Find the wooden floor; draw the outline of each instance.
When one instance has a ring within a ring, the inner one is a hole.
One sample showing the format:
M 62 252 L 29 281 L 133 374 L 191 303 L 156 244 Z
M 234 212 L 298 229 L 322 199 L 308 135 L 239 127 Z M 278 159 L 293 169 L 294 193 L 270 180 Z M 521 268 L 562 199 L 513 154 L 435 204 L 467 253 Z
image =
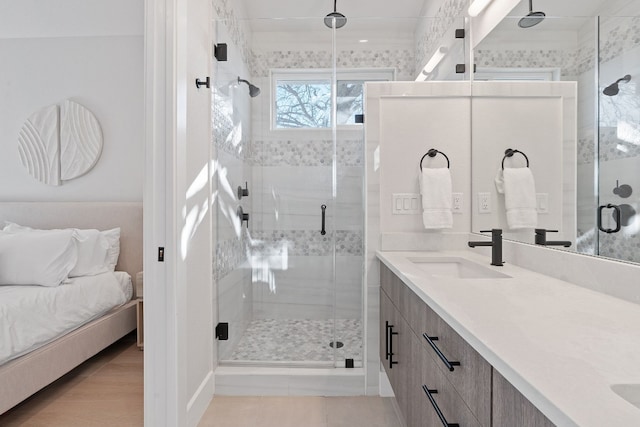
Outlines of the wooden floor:
M 143 425 L 143 353 L 135 346 L 135 335 L 129 335 L 83 364 L 59 380 L 4 414 L 0 415 L 0 426 L 76 427 L 111 426 L 123 427 Z M 235 397 L 215 396 L 199 425 L 207 427 L 400 427 L 391 399 L 376 397 Z
M 111 426 L 126 427 L 143 425 L 143 352 L 137 349 L 135 333 L 126 337 L 84 363 L 60 379 L 4 414 L 0 416 L 0 426 L 76 427 Z
M 233 397 L 215 396 L 207 411 L 200 422 L 200 427 L 401 427 L 395 412 L 390 398 L 372 397 Z

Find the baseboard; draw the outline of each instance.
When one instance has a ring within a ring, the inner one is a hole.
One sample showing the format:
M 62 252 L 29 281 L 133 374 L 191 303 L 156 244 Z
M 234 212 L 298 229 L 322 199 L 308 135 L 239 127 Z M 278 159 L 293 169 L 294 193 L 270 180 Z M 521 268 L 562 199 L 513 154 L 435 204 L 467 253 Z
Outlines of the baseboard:
M 210 371 L 200 385 L 190 400 L 187 405 L 187 425 L 195 427 L 197 426 L 208 407 L 213 397 L 214 389 L 214 375 L 212 371 Z
M 333 368 L 329 369 L 321 368 L 316 369 L 304 368 L 273 368 L 239 367 L 218 367 L 215 372 L 215 394 L 232 396 L 365 396 L 365 378 L 364 369 L 360 368 L 349 369 Z

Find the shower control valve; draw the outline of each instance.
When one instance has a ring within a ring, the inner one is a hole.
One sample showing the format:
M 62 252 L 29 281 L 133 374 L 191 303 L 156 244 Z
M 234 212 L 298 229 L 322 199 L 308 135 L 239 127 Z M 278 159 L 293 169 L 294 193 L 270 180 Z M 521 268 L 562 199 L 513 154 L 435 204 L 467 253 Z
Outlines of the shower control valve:
M 245 182 L 245 187 L 243 190 L 242 186 L 238 186 L 237 192 L 238 198 L 238 200 L 242 199 L 242 197 L 246 197 L 249 196 L 248 183 L 249 182 Z
M 248 213 L 244 213 L 242 207 L 240 206 L 239 205 L 236 212 L 240 220 L 241 224 L 246 221 L 246 225 L 248 229 L 249 219 L 250 215 Z

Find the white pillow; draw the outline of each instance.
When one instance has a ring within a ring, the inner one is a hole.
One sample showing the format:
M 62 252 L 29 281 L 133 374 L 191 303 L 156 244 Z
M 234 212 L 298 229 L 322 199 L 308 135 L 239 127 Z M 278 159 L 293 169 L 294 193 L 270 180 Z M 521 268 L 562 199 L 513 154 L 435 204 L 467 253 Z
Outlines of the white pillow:
M 117 263 L 120 251 L 120 228 L 115 228 L 110 230 L 102 231 L 94 229 L 67 229 L 72 231 L 78 247 L 78 263 L 70 273 L 70 277 L 94 275 L 110 271 L 115 271 L 115 267 Z M 39 230 L 5 221 L 5 226 L 1 232 L 12 233 L 30 231 L 37 231 L 46 232 L 55 230 Z
M 107 262 L 107 258 L 109 247 L 109 243 L 105 237 L 97 230 L 81 230 L 73 229 L 73 235 L 76 240 L 78 249 L 78 260 L 76 264 L 69 274 L 69 277 L 74 277 L 94 275 L 110 271 Z
M 36 285 L 53 287 L 58 286 L 67 279 L 70 272 L 77 262 L 77 249 L 72 230 L 57 230 L 44 233 L 37 232 L 21 233 L 0 233 L 0 285 Z

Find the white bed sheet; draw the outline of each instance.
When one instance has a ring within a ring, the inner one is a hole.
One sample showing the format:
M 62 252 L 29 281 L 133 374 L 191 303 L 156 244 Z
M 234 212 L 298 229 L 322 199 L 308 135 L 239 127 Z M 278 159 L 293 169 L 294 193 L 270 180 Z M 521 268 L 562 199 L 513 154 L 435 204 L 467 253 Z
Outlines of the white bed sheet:
M 26 286 L 0 286 L 0 365 L 36 349 L 126 303 L 132 296 L 132 285 L 130 275 L 124 272 L 109 272 L 97 275 L 73 278 L 69 282 L 56 287 Z

